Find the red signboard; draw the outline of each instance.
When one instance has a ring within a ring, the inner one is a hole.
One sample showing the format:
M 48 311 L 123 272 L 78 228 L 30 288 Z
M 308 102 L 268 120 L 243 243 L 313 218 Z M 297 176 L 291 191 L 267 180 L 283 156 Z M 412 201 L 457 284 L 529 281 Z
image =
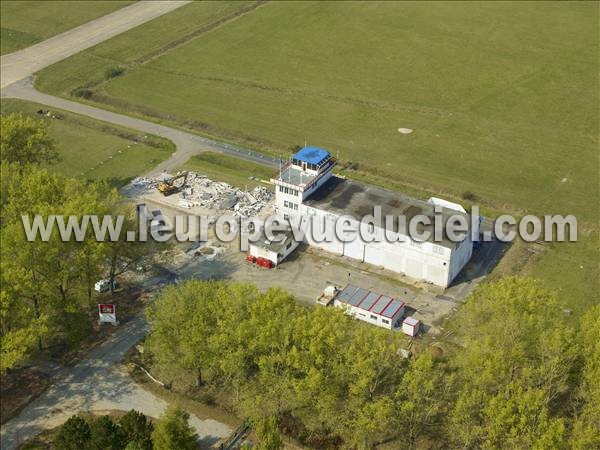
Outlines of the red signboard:
M 115 305 L 113 304 L 99 304 L 99 312 L 102 314 L 114 314 L 115 312 Z
M 116 324 L 116 305 L 112 304 L 98 304 L 99 312 L 99 322 L 106 322 Z

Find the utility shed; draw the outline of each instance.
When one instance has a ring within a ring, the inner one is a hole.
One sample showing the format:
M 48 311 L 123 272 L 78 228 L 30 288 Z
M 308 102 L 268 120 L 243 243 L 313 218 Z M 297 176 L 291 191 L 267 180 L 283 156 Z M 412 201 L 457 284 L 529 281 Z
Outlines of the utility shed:
M 371 324 L 390 329 L 394 328 L 402 317 L 404 313 L 405 306 L 404 302 L 376 292 L 351 285 L 347 285 L 334 299 L 334 306 L 345 309 L 346 313 Z
M 263 229 L 263 231 L 258 241 L 249 243 L 249 254 L 257 258 L 261 257 L 270 260 L 273 264 L 275 266 L 282 262 L 282 261 L 298 247 L 299 243 L 294 238 L 292 230 L 290 228 L 284 232 L 278 231 L 272 233 L 276 236 L 283 235 L 283 239 L 277 241 L 273 240 L 269 240 L 266 234 L 266 230 Z
M 411 316 L 410 316 L 406 318 L 405 319 L 402 324 L 402 331 L 409 336 L 416 336 L 418 333 L 420 326 L 420 321 Z

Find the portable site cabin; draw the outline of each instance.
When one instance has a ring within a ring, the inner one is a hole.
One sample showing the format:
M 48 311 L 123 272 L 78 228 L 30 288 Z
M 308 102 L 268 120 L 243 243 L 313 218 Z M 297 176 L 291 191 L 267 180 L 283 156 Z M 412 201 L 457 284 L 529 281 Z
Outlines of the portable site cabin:
M 284 232 L 274 232 L 274 236 L 282 236 L 282 239 L 278 241 L 274 240 L 269 240 L 264 229 L 259 239 L 255 242 L 250 242 L 248 254 L 255 258 L 263 258 L 271 261 L 272 265 L 276 266 L 281 262 L 298 247 L 299 243 L 295 240 L 291 229 L 289 229 Z
M 405 306 L 404 302 L 375 292 L 350 285 L 347 285 L 342 291 L 338 293 L 334 299 L 334 306 L 345 309 L 346 313 L 360 320 L 388 329 L 393 329 L 398 323 L 404 314 Z
M 402 324 L 402 331 L 409 336 L 413 337 L 417 335 L 419 331 L 420 325 L 420 321 L 411 316 L 407 316 L 404 320 Z

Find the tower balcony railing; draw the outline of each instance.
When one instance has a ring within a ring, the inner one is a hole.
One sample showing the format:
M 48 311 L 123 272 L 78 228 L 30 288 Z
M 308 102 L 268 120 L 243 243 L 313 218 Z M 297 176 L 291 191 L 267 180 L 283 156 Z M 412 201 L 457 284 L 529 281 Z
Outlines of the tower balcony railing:
M 301 183 L 297 185 L 292 183 L 287 182 L 283 179 L 281 174 L 285 173 L 292 165 L 302 171 L 302 167 L 295 164 L 289 159 L 281 168 L 280 172 L 277 177 L 271 179 L 295 186 L 304 188 L 302 190 L 307 190 L 319 180 L 337 164 L 337 158 L 331 157 L 318 167 L 318 171 L 317 175 L 312 178 L 306 183 Z

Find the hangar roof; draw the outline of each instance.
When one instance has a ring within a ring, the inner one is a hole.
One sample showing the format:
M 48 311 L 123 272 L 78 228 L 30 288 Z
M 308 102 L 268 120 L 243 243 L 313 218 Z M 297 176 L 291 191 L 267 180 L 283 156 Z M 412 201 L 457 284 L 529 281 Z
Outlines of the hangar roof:
M 393 191 L 332 176 L 327 182 L 308 197 L 303 203 L 307 206 L 327 211 L 340 215 L 348 215 L 358 220 L 367 215 L 373 215 L 373 206 L 380 205 L 383 219 L 388 215 L 398 216 L 405 215 L 407 227 L 413 217 L 417 215 L 424 215 L 430 218 L 433 224 L 434 214 L 434 204 L 410 198 Z M 434 229 L 433 225 L 419 225 L 418 229 L 421 232 L 427 229 L 432 232 L 429 242 L 452 249 L 459 244 L 449 239 L 444 231 L 441 242 L 435 242 Z M 442 207 L 441 215 L 444 227 L 449 217 L 453 215 L 464 215 L 470 227 L 470 222 L 468 214 Z M 395 225 L 396 231 L 399 226 Z

